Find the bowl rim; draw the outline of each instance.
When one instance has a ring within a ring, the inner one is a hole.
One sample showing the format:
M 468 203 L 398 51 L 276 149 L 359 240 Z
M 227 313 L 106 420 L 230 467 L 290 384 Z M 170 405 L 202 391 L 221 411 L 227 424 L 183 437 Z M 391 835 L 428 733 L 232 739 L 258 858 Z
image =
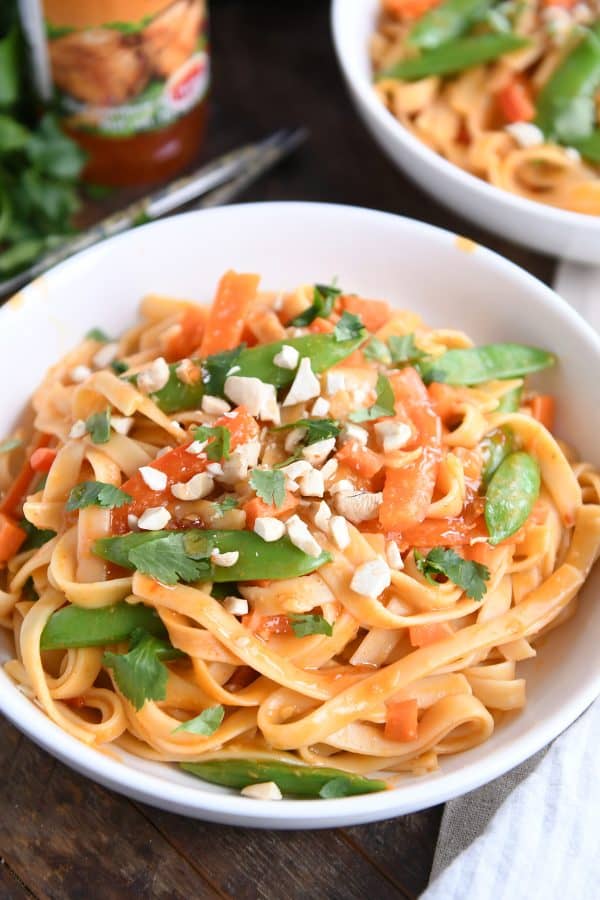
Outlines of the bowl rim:
M 276 803 L 236 795 L 198 790 L 122 763 L 68 735 L 20 692 L 5 672 L 0 668 L 0 710 L 28 737 L 75 770 L 100 783 L 123 794 L 159 807 L 197 818 L 240 826 L 287 829 L 336 827 L 376 821 L 427 808 L 468 792 L 498 777 L 534 754 L 556 737 L 582 713 L 600 693 L 600 670 L 599 666 L 571 697 L 569 703 L 560 705 L 540 722 L 533 721 L 526 730 L 506 747 L 493 750 L 484 759 L 451 772 L 438 771 L 389 791 L 323 801 L 305 800 L 283 800 Z M 322 221 L 325 216 L 353 216 L 365 223 L 378 221 L 410 229 L 435 244 L 455 243 L 458 236 L 450 231 L 406 217 L 376 210 L 338 204 L 281 201 L 243 204 L 185 213 L 136 228 L 135 235 L 177 227 L 175 221 L 192 222 L 200 217 L 202 221 L 223 217 L 288 216 L 309 212 Z M 566 322 L 600 359 L 600 338 L 581 316 L 551 289 L 525 270 L 478 243 L 476 250 L 490 270 L 502 271 L 523 285 L 524 292 L 535 293 Z M 59 279 L 60 286 L 82 260 L 93 264 L 95 255 L 103 264 L 113 243 L 127 243 L 135 233 L 129 231 L 108 239 L 62 262 L 41 277 L 45 280 Z M 28 302 L 8 305 L 0 309 L 0 329 L 6 315 L 18 315 L 31 304 L 44 303 L 46 291 L 38 291 L 34 282 L 21 292 Z
M 499 204 L 516 214 L 534 215 L 561 229 L 575 228 L 587 231 L 593 236 L 600 238 L 600 217 L 562 209 L 517 195 L 489 183 L 468 172 L 427 146 L 402 125 L 385 107 L 373 91 L 371 82 L 363 78 L 344 49 L 345 43 L 342 38 L 343 22 L 348 5 L 347 0 L 332 0 L 330 11 L 330 25 L 338 63 L 348 83 L 361 101 L 374 116 L 389 138 L 398 142 L 423 159 L 431 167 L 436 169 L 440 175 L 455 182 L 457 186 L 469 191 L 477 196 L 480 203 L 491 202 Z M 375 2 L 377 0 L 354 0 L 355 3 Z

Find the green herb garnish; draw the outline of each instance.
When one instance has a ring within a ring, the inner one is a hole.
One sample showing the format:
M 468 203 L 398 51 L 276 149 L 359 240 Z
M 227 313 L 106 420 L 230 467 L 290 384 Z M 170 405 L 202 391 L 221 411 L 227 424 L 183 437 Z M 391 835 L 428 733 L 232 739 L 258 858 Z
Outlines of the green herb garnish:
M 418 569 L 430 583 L 436 584 L 436 576 L 442 575 L 464 590 L 468 598 L 480 601 L 486 592 L 486 583 L 490 577 L 489 568 L 479 563 L 463 559 L 453 550 L 449 548 L 435 547 L 425 556 L 415 549 L 414 557 Z
M 128 494 L 113 485 L 96 481 L 86 481 L 78 484 L 71 491 L 66 506 L 67 511 L 82 509 L 93 505 L 108 509 L 118 508 L 131 502 L 133 498 Z
M 106 652 L 103 657 L 103 664 L 113 670 L 115 680 L 119 689 L 137 710 L 141 709 L 147 700 L 165 700 L 168 675 L 168 671 L 162 660 L 176 659 L 184 654 L 176 650 L 167 642 L 159 639 L 139 627 L 132 632 L 129 652 L 122 654 Z
M 322 615 L 314 614 L 293 614 L 288 617 L 296 638 L 317 634 L 323 634 L 331 637 L 333 631 L 333 627 Z
M 375 404 L 367 409 L 359 409 L 349 415 L 350 420 L 357 423 L 395 415 L 395 400 L 393 390 L 389 380 L 386 376 L 379 374 L 377 381 L 376 390 L 377 394 Z
M 312 323 L 317 317 L 328 318 L 331 314 L 333 307 L 336 298 L 342 294 L 341 290 L 334 286 L 318 284 L 314 286 L 313 295 L 313 301 L 312 305 L 287 323 L 294 326 L 306 326 Z
M 184 732 L 205 736 L 210 736 L 216 731 L 223 721 L 225 711 L 223 705 L 217 705 L 206 709 L 196 717 L 183 723 L 174 729 L 173 733 Z
M 109 409 L 104 411 L 92 414 L 85 422 L 86 430 L 90 434 L 92 442 L 96 444 L 102 444 L 108 442 L 110 438 L 110 421 L 111 415 Z
M 249 482 L 250 486 L 254 489 L 256 493 L 266 504 L 277 507 L 281 507 L 284 503 L 286 494 L 284 474 L 278 470 L 269 470 L 253 469 Z

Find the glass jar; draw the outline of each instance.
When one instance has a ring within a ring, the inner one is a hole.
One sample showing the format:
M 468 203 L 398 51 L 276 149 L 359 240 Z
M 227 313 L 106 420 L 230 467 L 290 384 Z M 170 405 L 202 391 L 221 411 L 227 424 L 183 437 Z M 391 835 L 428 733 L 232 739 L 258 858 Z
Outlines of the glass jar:
M 66 132 L 76 140 L 89 155 L 83 177 L 88 181 L 108 185 L 151 184 L 169 178 L 192 161 L 198 151 L 204 132 L 209 71 L 206 0 L 42 0 L 54 105 Z

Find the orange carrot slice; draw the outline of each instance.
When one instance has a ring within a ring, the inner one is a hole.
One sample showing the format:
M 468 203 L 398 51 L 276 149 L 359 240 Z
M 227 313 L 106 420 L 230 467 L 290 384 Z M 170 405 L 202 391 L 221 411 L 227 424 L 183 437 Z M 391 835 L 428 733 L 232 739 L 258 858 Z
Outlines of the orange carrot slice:
M 260 278 L 254 274 L 240 274 L 230 270 L 221 278 L 208 318 L 200 352 L 202 356 L 207 356 L 218 352 L 236 347 L 240 342 L 246 318 L 255 299 Z

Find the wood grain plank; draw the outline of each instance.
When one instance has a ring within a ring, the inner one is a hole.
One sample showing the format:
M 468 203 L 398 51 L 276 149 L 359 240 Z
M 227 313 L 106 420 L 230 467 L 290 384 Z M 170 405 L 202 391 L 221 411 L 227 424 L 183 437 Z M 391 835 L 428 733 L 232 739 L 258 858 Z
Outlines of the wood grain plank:
M 0 897 L 10 900 L 30 900 L 34 896 L 21 882 L 11 870 L 3 858 L 0 862 Z
M 0 854 L 19 878 L 36 897 L 75 900 L 110 900 L 128 895 L 161 900 L 197 898 L 207 900 L 220 896 L 191 863 L 183 859 L 130 802 L 71 771 L 24 738 L 7 722 L 1 722 L 0 731 Z
M 344 833 L 351 843 L 358 848 L 390 879 L 400 879 L 403 888 L 413 896 L 419 896 L 427 884 L 433 858 L 443 807 L 438 806 L 423 811 L 382 822 L 345 829 Z
M 190 823 L 182 817 L 140 805 L 144 813 L 187 859 L 193 859 L 208 879 L 227 895 L 238 900 L 302 900 L 322 898 L 329 900 L 363 900 L 367 897 L 375 897 L 379 900 L 408 896 L 398 886 L 390 882 L 363 854 L 356 851 L 343 837 L 339 830 L 307 831 L 268 831 L 212 825 L 199 822 Z

